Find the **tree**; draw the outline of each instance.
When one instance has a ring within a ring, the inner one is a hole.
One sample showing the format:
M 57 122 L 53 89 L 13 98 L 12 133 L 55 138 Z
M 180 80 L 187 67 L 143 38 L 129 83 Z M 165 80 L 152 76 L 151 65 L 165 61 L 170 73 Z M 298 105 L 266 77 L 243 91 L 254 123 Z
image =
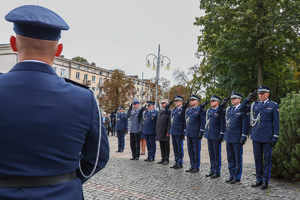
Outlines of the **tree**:
M 113 72 L 112 76 L 110 78 L 106 78 L 104 79 L 103 90 L 105 94 L 103 98 L 100 99 L 100 103 L 107 112 L 110 113 L 120 105 L 124 106 L 122 107 L 127 107 L 126 102 L 128 102 L 135 92 L 135 88 L 133 80 L 125 75 L 124 71 L 117 69 L 116 68 Z
M 273 88 L 278 85 L 271 81 L 287 64 L 289 59 L 299 63 L 299 53 L 300 49 L 299 36 L 299 23 L 300 19 L 299 15 L 300 5 L 299 1 L 291 0 L 251 0 L 247 1 L 237 0 L 230 0 L 226 1 L 218 0 L 200 0 L 200 9 L 205 9 L 206 15 L 202 17 L 196 18 L 195 25 L 203 27 L 201 30 L 202 35 L 198 37 L 198 51 L 197 56 L 202 57 L 201 70 L 205 73 L 203 78 L 208 82 L 205 83 L 222 88 L 224 93 L 234 90 L 242 91 L 246 94 L 255 89 L 257 84 L 267 83 Z M 284 93 L 277 93 L 276 96 L 285 95 L 287 91 Z M 215 77 L 208 81 L 207 77 Z
M 187 100 L 188 100 L 190 96 L 189 88 L 179 84 L 180 85 L 174 85 L 174 86 L 170 88 L 169 95 L 169 100 L 173 100 L 177 94 L 178 95 L 179 95 L 183 97 L 185 102 Z
M 200 76 L 199 64 L 195 64 L 187 69 L 188 71 L 187 73 L 185 70 L 181 70 L 180 68 L 175 69 L 175 70 L 173 73 L 175 80 L 177 80 L 177 83 L 184 86 L 188 88 L 190 94 L 200 95 L 200 94 L 205 92 L 204 89 L 202 82 L 199 82 L 196 78 Z
M 300 90 L 298 93 L 294 92 L 290 93 L 284 98 L 282 100 L 280 106 L 280 130 L 278 143 L 274 148 L 272 155 L 272 176 L 277 177 L 283 177 L 295 181 L 300 180 Z
M 89 63 L 85 58 L 78 56 L 74 57 L 73 56 L 72 60 L 75 61 L 87 64 L 89 64 Z
M 157 101 L 160 102 L 163 98 L 167 98 L 167 92 L 169 91 L 170 85 L 170 81 L 163 77 L 161 79 L 160 77 L 158 84 Z M 156 89 L 156 79 L 155 77 L 150 79 L 150 97 L 151 95 L 150 99 L 151 101 L 155 101 Z

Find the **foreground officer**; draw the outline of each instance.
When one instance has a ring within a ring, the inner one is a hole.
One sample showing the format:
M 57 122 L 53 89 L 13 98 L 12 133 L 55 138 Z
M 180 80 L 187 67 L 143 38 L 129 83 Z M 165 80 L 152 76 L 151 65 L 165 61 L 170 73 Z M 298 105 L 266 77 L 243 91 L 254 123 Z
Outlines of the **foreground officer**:
M 169 115 L 164 114 L 164 110 L 168 102 L 168 100 L 167 99 L 163 99 L 161 103 L 162 110 L 159 111 L 158 114 L 156 125 L 156 131 L 155 129 L 156 135 L 156 141 L 159 141 L 160 144 L 161 154 L 162 159 L 158 162 L 156 163 L 158 164 L 167 165 L 169 164 L 170 144 L 170 133 L 169 135 L 170 127 L 171 123 Z
M 258 86 L 259 102 L 253 102 L 251 106 L 251 112 L 250 116 L 252 129 L 250 138 L 253 140 L 253 150 L 255 162 L 256 170 L 256 182 L 251 187 L 256 187 L 261 186 L 262 191 L 267 188 L 271 173 L 271 163 L 272 149 L 275 145 L 278 140 L 279 132 L 279 107 L 277 103 L 268 99 L 271 90 L 269 87 L 262 85 Z
M 240 182 L 242 171 L 242 166 L 243 146 L 245 143 L 249 130 L 249 115 L 246 113 L 241 111 L 240 108 L 241 104 L 240 103 L 243 96 L 238 93 L 233 91 L 231 94 L 231 102 L 233 106 L 227 108 L 225 113 L 226 125 L 224 140 L 226 141 L 227 156 L 228 162 L 228 168 L 230 176 L 226 181 L 227 183 L 234 184 Z
M 70 199 L 79 200 L 83 199 L 82 185 L 90 176 L 103 168 L 109 159 L 109 147 L 104 125 L 100 123 L 102 119 L 93 92 L 85 86 L 78 83 L 60 78 L 51 67 L 55 56 L 59 56 L 62 50 L 62 44 L 58 44 L 61 31 L 69 28 L 63 19 L 51 10 L 38 6 L 29 5 L 18 7 L 6 15 L 6 20 L 14 23 L 14 29 L 16 37 L 12 36 L 10 40 L 12 49 L 18 53 L 18 62 L 8 73 L 0 75 L 0 131 L 1 135 L 0 144 L 0 155 L 1 159 L 0 172 L 0 199 L 45 199 L 50 200 Z M 100 147 L 98 152 L 98 142 L 100 142 Z M 97 167 L 93 171 L 94 163 Z M 84 173 L 84 177 L 80 171 Z
M 225 128 L 225 120 L 223 112 L 223 108 L 226 103 L 227 103 L 228 99 L 224 99 L 221 105 L 219 107 L 219 104 L 221 100 L 221 98 L 215 95 L 211 95 L 211 99 L 210 100 L 211 104 L 211 108 L 209 108 L 206 112 L 206 118 L 205 133 L 204 137 L 207 138 L 208 147 L 211 167 L 210 168 L 210 172 L 205 176 L 208 177 L 215 178 L 220 177 L 221 163 L 221 143 L 223 139 Z
M 174 99 L 167 105 L 164 111 L 165 115 L 171 115 L 171 124 L 170 133 L 172 136 L 173 151 L 174 151 L 175 162 L 171 168 L 178 169 L 182 168 L 183 162 L 184 151 L 183 148 L 184 130 L 185 116 L 186 109 L 188 105 L 188 100 L 183 106 L 182 103 L 184 99 L 180 96 L 176 95 Z M 172 105 L 175 100 L 175 106 L 177 106 L 170 111 L 169 109 L 171 105 Z
M 146 137 L 146 141 L 148 152 L 148 157 L 143 161 L 150 162 L 151 162 L 155 160 L 156 147 L 155 134 L 156 123 L 158 111 L 157 112 L 154 108 L 154 104 L 156 104 L 152 101 L 147 101 L 147 106 L 148 110 L 146 110 L 143 114 L 143 124 L 142 124 L 140 129 L 145 136 Z
M 124 151 L 125 143 L 125 132 L 127 132 L 128 128 L 128 121 L 125 113 L 124 112 L 124 107 L 120 105 L 117 109 L 112 112 L 111 116 L 115 115 L 118 109 L 118 113 L 116 115 L 116 124 L 115 128 L 117 132 L 118 142 L 118 150 L 115 152 L 122 152 Z
M 199 171 L 200 163 L 200 162 L 201 140 L 204 134 L 205 122 L 205 111 L 203 114 L 203 110 L 205 106 L 209 101 L 206 102 L 200 105 L 200 108 L 198 105 L 200 98 L 197 96 L 191 93 L 190 98 L 190 102 L 189 102 L 191 107 L 186 111 L 185 117 L 186 121 L 185 130 L 185 134 L 187 137 L 188 152 L 189 154 L 191 168 L 185 171 L 188 172 L 195 173 Z
M 129 128 L 130 136 L 130 145 L 132 153 L 132 158 L 129 160 L 139 160 L 140 154 L 140 145 L 141 135 L 139 130 L 141 121 L 141 118 L 139 118 L 140 109 L 139 108 L 139 101 L 135 100 L 131 103 L 133 103 L 133 105 L 131 104 L 127 113 L 127 118 L 130 118 L 130 124 Z

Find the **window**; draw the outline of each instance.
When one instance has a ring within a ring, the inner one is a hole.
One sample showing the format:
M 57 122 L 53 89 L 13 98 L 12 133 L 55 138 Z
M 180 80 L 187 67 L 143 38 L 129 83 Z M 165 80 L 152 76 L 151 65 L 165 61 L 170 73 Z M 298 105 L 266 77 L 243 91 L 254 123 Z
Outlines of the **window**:
M 102 88 L 99 88 L 99 94 L 102 94 Z
M 99 79 L 99 83 L 103 83 L 103 78 L 101 76 Z
M 77 69 L 80 69 L 80 65 L 77 65 Z
M 76 72 L 76 79 L 80 79 L 80 72 Z
M 84 71 L 88 71 L 88 68 L 86 67 L 84 67 Z
M 102 73 L 103 72 L 99 71 L 99 74 L 102 75 Z
M 88 74 L 84 74 L 84 80 L 88 80 Z
M 97 77 L 93 76 L 92 77 L 92 82 L 96 82 L 95 79 Z
M 60 76 L 65 77 L 65 69 L 61 69 L 61 73 Z
M 92 89 L 95 93 L 95 87 L 92 87 Z

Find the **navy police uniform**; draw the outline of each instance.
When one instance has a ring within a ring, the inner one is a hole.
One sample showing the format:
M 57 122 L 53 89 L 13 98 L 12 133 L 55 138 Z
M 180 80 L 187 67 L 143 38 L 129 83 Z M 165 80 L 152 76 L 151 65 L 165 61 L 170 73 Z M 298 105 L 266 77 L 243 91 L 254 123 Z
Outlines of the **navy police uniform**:
M 242 167 L 243 145 L 247 139 L 249 131 L 249 122 L 250 124 L 249 117 L 249 113 L 243 112 L 240 109 L 240 104 L 235 107 L 233 106 L 227 108 L 225 113 L 226 125 L 224 140 L 226 141 L 227 156 L 228 164 L 228 168 L 230 176 L 226 182 L 233 184 L 240 181 L 242 173 Z M 242 99 L 242 95 L 238 93 L 233 91 L 231 94 L 231 98 L 237 98 Z
M 132 159 L 138 160 L 140 155 L 140 143 L 141 135 L 139 130 L 141 121 L 141 119 L 139 116 L 141 109 L 138 108 L 133 110 L 131 106 L 127 113 L 127 118 L 131 119 L 130 120 L 129 130 L 130 134 L 130 145 L 132 153 Z M 139 104 L 139 101 L 135 100 L 134 99 L 133 104 Z
M 165 108 L 165 109 L 164 113 L 167 115 L 171 115 L 171 124 L 170 133 L 172 137 L 172 142 L 175 160 L 175 164 L 180 167 L 182 167 L 183 163 L 184 150 L 183 147 L 183 139 L 182 135 L 184 136 L 185 117 L 186 107 L 182 106 L 178 108 L 176 107 L 171 110 L 169 110 L 170 104 L 168 104 Z M 176 95 L 174 101 L 178 100 L 182 101 L 184 100 L 181 96 L 177 95 Z
M 59 77 L 51 66 L 38 60 L 18 62 L 8 73 L 0 75 L 0 131 L 1 135 L 0 144 L 0 156 L 1 160 L 0 171 L 0 199 L 38 199 L 57 200 L 66 199 L 83 200 L 82 184 L 87 180 L 81 173 L 79 167 L 79 160 L 81 164 L 81 168 L 85 175 L 89 174 L 93 168 L 97 157 L 98 143 L 100 138 L 100 151 L 95 173 L 104 168 L 109 158 L 109 147 L 108 140 L 102 120 L 93 92 L 83 85 Z M 6 20 L 18 23 L 14 28 L 17 34 L 37 39 L 41 37 L 45 40 L 57 40 L 60 36 L 60 30 L 67 26 L 58 15 L 47 9 L 39 6 L 22 6 L 12 11 L 6 16 Z M 41 30 L 41 32 L 31 32 L 35 30 Z
M 128 128 L 128 122 L 127 115 L 123 112 L 118 112 L 116 115 L 116 124 L 115 128 L 117 132 L 118 142 L 118 148 L 117 152 L 123 152 L 125 147 L 125 132 L 127 132 Z M 124 107 L 123 106 L 119 106 L 118 109 L 124 109 Z M 110 115 L 113 116 L 115 114 L 114 112 Z
M 252 103 L 251 108 L 251 124 L 252 128 L 251 133 L 251 137 L 250 137 L 253 141 L 253 148 L 256 170 L 256 176 L 257 182 L 262 182 L 268 184 L 270 177 L 271 173 L 271 169 L 272 149 L 271 143 L 274 142 L 276 143 L 278 141 L 279 133 L 279 107 L 277 103 L 268 99 L 264 102 L 256 102 Z M 266 86 L 260 85 L 262 86 L 258 86 L 258 93 L 265 92 L 270 92 L 270 88 Z
M 207 138 L 208 147 L 210 160 L 210 164 L 211 164 L 209 176 L 220 176 L 221 164 L 221 143 L 218 142 L 217 139 L 223 139 L 225 130 L 225 120 L 224 116 L 223 107 L 219 106 L 217 108 L 213 109 L 214 108 L 210 108 L 206 111 L 206 119 L 205 132 L 204 137 Z M 209 100 L 221 101 L 221 98 L 215 95 L 211 95 L 211 99 Z
M 145 135 L 146 139 L 146 143 L 148 151 L 148 156 L 146 160 L 144 161 L 154 161 L 155 159 L 156 147 L 155 134 L 156 122 L 158 114 L 158 111 L 154 109 L 150 110 L 146 110 L 143 114 L 143 123 L 141 127 L 142 133 Z M 152 101 L 147 101 L 147 104 L 149 105 L 153 105 L 156 104 Z
M 188 152 L 190 160 L 190 169 L 186 171 L 193 173 L 199 171 L 200 163 L 201 140 L 200 138 L 204 135 L 205 121 L 205 114 L 203 111 L 205 105 L 198 106 L 198 105 L 194 107 L 190 107 L 186 112 L 185 117 L 186 121 L 185 126 L 185 134 L 187 138 Z M 191 94 L 189 99 L 195 99 L 199 101 L 201 100 L 198 96 Z

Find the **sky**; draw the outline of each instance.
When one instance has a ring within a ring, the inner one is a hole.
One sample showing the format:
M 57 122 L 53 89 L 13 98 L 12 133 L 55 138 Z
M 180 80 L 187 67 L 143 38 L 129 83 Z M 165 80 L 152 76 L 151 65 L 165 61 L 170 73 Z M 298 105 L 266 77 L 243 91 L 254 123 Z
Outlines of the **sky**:
M 0 44 L 8 44 L 10 36 L 14 35 L 12 23 L 7 22 L 4 18 L 7 13 L 13 9 L 22 5 L 39 5 L 51 9 L 61 16 L 71 28 L 67 31 L 62 31 L 62 37 L 60 41 L 64 45 L 64 49 L 62 53 L 66 58 L 70 59 L 76 56 L 80 56 L 86 58 L 89 63 L 95 62 L 97 66 L 108 69 L 120 69 L 125 71 L 126 75 L 138 75 L 140 79 L 144 72 L 144 79 L 149 79 L 156 76 L 156 72 L 145 66 L 146 60 L 146 56 L 151 53 L 157 56 L 158 52 L 158 45 L 160 45 L 160 53 L 171 60 L 171 70 L 168 71 L 164 68 L 160 68 L 160 77 L 164 77 L 171 81 L 171 86 L 177 83 L 173 76 L 173 70 L 179 68 L 183 70 L 189 67 L 199 63 L 199 59 L 195 56 L 197 49 L 197 38 L 200 33 L 200 28 L 192 24 L 195 22 L 195 17 L 203 16 L 205 12 L 199 9 L 200 4 L 199 0 L 74 0 L 70 1 L 56 0 L 1 0 L 0 13 Z M 151 62 L 153 57 L 149 57 Z

